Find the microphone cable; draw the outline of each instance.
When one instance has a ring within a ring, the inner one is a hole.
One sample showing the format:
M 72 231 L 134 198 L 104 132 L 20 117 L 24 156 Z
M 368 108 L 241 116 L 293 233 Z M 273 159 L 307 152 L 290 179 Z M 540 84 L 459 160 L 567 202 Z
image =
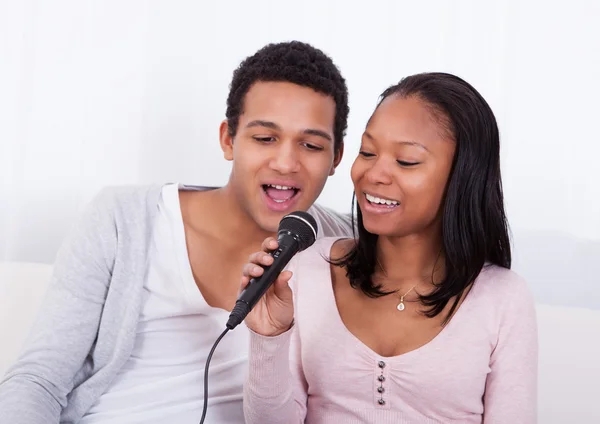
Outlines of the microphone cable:
M 203 424 L 207 413 L 208 401 L 208 382 L 209 368 L 212 357 L 215 350 L 217 346 L 224 336 L 229 332 L 230 328 L 226 328 L 216 340 L 208 356 L 207 361 L 205 366 L 204 379 L 204 403 L 202 416 L 199 424 Z

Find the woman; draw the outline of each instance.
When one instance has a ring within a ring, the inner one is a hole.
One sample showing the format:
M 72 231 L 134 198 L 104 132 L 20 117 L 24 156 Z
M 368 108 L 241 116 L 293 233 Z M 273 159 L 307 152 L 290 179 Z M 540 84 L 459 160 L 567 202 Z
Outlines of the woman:
M 511 252 L 503 201 L 500 167 L 499 135 L 495 117 L 485 100 L 472 86 L 456 76 L 440 73 L 414 75 L 387 89 L 368 123 L 351 173 L 357 202 L 358 239 L 325 238 L 297 256 L 245 320 L 251 332 L 250 369 L 245 388 L 244 408 L 247 424 L 292 423 L 462 423 L 527 424 L 536 422 L 537 341 L 534 304 L 525 282 L 511 270 Z M 262 273 L 261 265 L 269 265 L 272 259 L 264 252 L 257 252 L 245 267 L 241 286 Z M 277 247 L 276 241 L 268 238 L 263 246 L 266 252 Z

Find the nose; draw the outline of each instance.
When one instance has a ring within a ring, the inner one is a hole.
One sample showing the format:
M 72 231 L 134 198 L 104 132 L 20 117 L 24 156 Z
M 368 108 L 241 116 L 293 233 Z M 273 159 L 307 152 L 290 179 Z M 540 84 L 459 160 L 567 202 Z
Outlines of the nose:
M 391 169 L 389 168 L 394 164 L 389 164 L 385 157 L 380 157 L 371 162 L 371 166 L 366 170 L 365 175 L 368 182 L 375 185 L 388 185 L 392 183 Z
M 300 164 L 297 150 L 293 142 L 281 142 L 273 151 L 273 155 L 270 161 L 270 168 L 281 174 L 290 174 L 298 171 Z

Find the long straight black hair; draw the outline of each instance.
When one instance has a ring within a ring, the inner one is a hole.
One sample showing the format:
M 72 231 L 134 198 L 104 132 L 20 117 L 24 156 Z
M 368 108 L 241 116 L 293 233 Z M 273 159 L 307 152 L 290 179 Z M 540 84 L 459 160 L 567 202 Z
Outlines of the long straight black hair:
M 424 313 L 429 317 L 435 317 L 443 311 L 451 299 L 455 299 L 445 321 L 451 316 L 464 292 L 475 280 L 487 262 L 506 268 L 511 268 L 511 252 L 509 232 L 504 207 L 500 165 L 500 150 L 499 131 L 495 117 L 487 102 L 470 84 L 458 77 L 447 73 L 424 73 L 407 77 L 384 91 L 377 106 L 389 96 L 416 97 L 424 101 L 456 142 L 455 154 L 442 205 L 442 236 L 446 275 L 431 294 L 420 296 L 420 301 L 427 309 Z M 390 294 L 374 283 L 372 277 L 377 264 L 376 247 L 378 236 L 367 231 L 362 223 L 362 214 L 353 194 L 353 203 L 356 207 L 357 217 L 352 211 L 352 218 L 358 232 L 356 245 L 349 253 L 339 259 L 330 259 L 331 263 L 345 268 L 352 287 L 361 290 L 370 297 L 378 297 Z

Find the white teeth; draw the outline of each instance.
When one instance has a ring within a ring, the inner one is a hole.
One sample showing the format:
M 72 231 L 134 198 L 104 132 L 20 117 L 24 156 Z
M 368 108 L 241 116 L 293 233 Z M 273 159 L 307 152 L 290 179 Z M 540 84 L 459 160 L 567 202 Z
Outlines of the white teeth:
M 294 187 L 288 186 L 276 185 L 270 184 L 267 186 L 278 189 L 279 190 L 287 190 L 294 189 Z
M 393 200 L 385 199 L 376 197 L 369 194 L 365 193 L 366 197 L 369 202 L 374 203 L 391 206 L 392 205 L 396 205 L 400 204 L 397 201 Z

